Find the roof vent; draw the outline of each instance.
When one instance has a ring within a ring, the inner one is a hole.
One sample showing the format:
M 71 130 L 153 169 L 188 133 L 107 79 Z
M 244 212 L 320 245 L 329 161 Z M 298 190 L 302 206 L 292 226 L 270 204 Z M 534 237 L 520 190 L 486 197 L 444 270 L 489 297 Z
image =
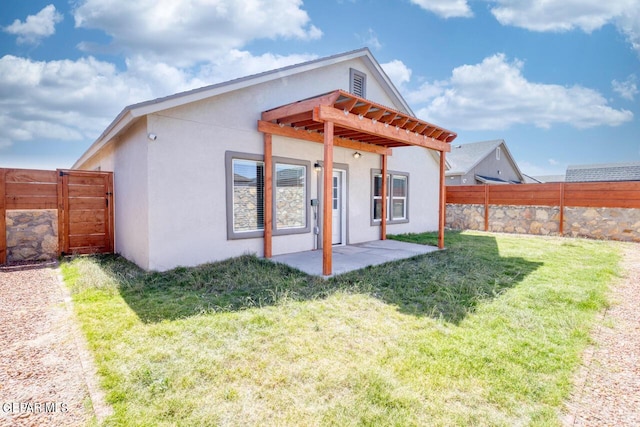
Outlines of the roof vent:
M 366 98 L 366 74 L 354 69 L 350 69 L 350 92 L 354 95 L 362 98 Z

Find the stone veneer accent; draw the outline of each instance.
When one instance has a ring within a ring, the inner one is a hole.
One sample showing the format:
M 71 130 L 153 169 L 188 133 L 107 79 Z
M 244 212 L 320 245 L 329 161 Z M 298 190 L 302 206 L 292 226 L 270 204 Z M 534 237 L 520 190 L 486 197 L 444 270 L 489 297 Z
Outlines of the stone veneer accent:
M 57 258 L 58 254 L 58 219 L 57 210 L 53 209 L 45 210 L 6 210 L 7 263 L 22 261 L 49 260 Z
M 640 209 L 614 208 L 597 208 L 565 207 L 564 216 L 564 236 L 640 242 Z M 559 235 L 560 207 L 536 206 L 513 206 L 489 205 L 489 227 L 488 231 L 538 235 Z M 463 205 L 459 204 L 447 204 L 446 221 L 447 227 L 454 229 L 484 230 L 484 205 L 478 204 Z

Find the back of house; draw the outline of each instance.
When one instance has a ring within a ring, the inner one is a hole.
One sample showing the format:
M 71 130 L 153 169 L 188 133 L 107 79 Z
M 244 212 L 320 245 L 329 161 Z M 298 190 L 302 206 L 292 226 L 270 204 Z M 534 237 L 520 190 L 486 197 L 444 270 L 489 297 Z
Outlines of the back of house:
M 265 171 L 264 133 L 259 131 L 257 125 L 264 112 L 330 93 L 352 93 L 359 99 L 367 99 L 410 117 L 414 114 L 368 50 L 361 49 L 126 107 L 73 167 L 79 169 L 113 171 L 115 184 L 115 250 L 145 269 L 163 271 L 179 266 L 190 266 L 249 253 L 263 257 L 265 217 L 273 218 L 272 255 L 317 249 L 322 245 L 323 143 L 274 134 L 272 142 L 272 171 Z M 386 200 L 382 200 L 381 156 L 375 152 L 361 151 L 346 143 L 333 147 L 333 168 L 331 181 L 332 245 L 341 245 L 380 239 L 382 204 L 386 209 L 386 226 L 389 233 L 421 232 L 438 229 L 439 189 L 439 152 L 418 146 L 386 147 L 391 155 L 387 157 Z M 272 212 L 264 212 L 266 192 L 272 195 Z

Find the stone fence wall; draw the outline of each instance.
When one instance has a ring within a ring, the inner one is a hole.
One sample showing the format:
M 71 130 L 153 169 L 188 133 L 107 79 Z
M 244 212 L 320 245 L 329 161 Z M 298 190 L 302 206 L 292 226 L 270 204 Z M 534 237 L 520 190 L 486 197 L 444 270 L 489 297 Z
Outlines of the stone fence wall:
M 6 210 L 6 217 L 7 262 L 35 261 L 50 260 L 57 258 L 58 254 L 58 212 L 54 209 L 46 209 L 42 210 Z
M 640 242 L 640 209 L 616 208 L 598 208 L 564 207 L 564 236 Z M 560 207 L 537 206 L 489 205 L 488 231 L 538 235 L 559 235 L 560 227 Z M 483 204 L 447 204 L 446 223 L 449 228 L 456 229 L 485 230 L 485 213 Z

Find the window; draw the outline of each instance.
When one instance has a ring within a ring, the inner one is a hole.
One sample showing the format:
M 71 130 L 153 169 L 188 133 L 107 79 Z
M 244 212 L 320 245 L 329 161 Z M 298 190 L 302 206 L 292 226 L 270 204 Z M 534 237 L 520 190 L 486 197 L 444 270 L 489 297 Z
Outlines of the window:
M 354 95 L 362 98 L 366 98 L 366 74 L 354 69 L 350 69 L 350 92 Z
M 387 196 L 385 201 L 387 214 L 386 219 L 388 223 L 395 223 L 408 222 L 408 174 L 397 172 L 389 172 L 386 177 L 387 181 Z M 382 215 L 382 175 L 379 170 L 372 173 L 372 224 L 376 224 L 380 222 Z
M 257 231 L 264 229 L 264 163 L 260 161 L 244 159 L 232 159 L 233 192 L 232 196 L 233 226 L 233 233 L 239 233 Z
M 307 224 L 307 191 L 306 187 L 307 175 L 307 165 L 276 163 L 275 170 L 275 178 L 276 182 L 275 189 L 275 229 L 280 230 L 302 228 L 306 228 Z
M 229 151 L 225 154 L 227 193 L 227 239 L 259 238 L 264 236 L 265 214 L 264 210 L 265 196 L 265 173 L 263 156 Z M 308 217 L 309 176 L 310 163 L 293 159 L 273 157 L 273 235 L 310 232 Z

